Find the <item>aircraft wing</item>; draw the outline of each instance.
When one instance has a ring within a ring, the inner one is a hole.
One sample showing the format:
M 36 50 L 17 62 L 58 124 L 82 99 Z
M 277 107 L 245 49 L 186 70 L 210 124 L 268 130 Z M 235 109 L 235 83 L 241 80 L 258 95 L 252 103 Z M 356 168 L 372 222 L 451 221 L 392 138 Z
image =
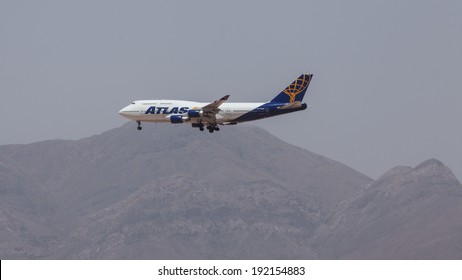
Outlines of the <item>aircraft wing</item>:
M 213 102 L 203 107 L 202 109 L 204 113 L 210 113 L 214 112 L 216 113 L 220 111 L 220 110 L 218 107 L 228 99 L 230 95 L 226 95 L 220 99 Z
M 228 99 L 230 95 L 227 95 L 207 105 L 202 108 L 204 119 L 208 122 L 212 123 L 216 123 L 216 114 L 220 111 L 219 106 L 223 103 Z

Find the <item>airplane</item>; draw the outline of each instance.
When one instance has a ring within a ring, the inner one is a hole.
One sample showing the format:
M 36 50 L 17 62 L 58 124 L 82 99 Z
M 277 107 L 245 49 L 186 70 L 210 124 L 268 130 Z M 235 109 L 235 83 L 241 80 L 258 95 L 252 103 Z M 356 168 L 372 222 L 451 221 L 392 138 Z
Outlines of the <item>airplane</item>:
M 136 121 L 138 125 L 137 129 L 142 130 L 141 122 L 168 122 L 173 124 L 190 123 L 192 127 L 199 128 L 200 131 L 204 131 L 204 125 L 210 133 L 221 130 L 217 125 L 235 125 L 242 122 L 246 122 L 303 110 L 307 109 L 307 104 L 302 102 L 303 98 L 312 78 L 313 74 L 303 74 L 269 102 L 253 103 L 235 103 L 227 102 L 229 94 L 211 103 L 207 103 L 179 100 L 141 100 L 133 102 L 119 111 L 120 116 Z

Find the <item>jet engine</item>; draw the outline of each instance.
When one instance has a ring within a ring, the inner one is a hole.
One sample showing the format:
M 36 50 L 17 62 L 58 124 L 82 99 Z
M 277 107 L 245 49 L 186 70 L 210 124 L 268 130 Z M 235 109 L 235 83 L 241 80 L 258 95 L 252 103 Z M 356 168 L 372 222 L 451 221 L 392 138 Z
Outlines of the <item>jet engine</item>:
M 170 119 L 171 123 L 183 123 L 184 121 L 183 116 L 179 115 L 174 115 L 170 116 Z
M 203 113 L 203 111 L 199 110 L 189 110 L 188 113 L 187 112 L 189 118 L 197 118 L 202 117 Z

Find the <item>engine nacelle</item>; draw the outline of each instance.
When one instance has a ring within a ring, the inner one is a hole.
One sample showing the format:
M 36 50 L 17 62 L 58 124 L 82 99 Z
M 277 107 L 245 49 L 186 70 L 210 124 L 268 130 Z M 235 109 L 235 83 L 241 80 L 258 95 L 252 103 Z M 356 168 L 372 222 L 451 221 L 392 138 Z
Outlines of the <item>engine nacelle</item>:
M 199 110 L 189 110 L 188 113 L 187 112 L 189 118 L 198 118 L 202 117 L 203 113 L 203 111 Z
M 171 123 L 183 123 L 184 121 L 183 116 L 179 115 L 174 115 L 170 116 L 170 119 Z

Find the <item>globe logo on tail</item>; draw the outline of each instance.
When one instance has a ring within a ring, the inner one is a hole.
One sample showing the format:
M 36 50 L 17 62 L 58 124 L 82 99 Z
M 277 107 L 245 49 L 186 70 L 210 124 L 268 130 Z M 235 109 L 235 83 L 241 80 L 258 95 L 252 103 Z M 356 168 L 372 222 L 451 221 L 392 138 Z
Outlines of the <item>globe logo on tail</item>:
M 303 75 L 296 80 L 283 91 L 284 93 L 290 97 L 290 103 L 293 103 L 295 100 L 296 96 L 302 92 L 307 86 L 309 81 L 309 76 L 307 75 Z

